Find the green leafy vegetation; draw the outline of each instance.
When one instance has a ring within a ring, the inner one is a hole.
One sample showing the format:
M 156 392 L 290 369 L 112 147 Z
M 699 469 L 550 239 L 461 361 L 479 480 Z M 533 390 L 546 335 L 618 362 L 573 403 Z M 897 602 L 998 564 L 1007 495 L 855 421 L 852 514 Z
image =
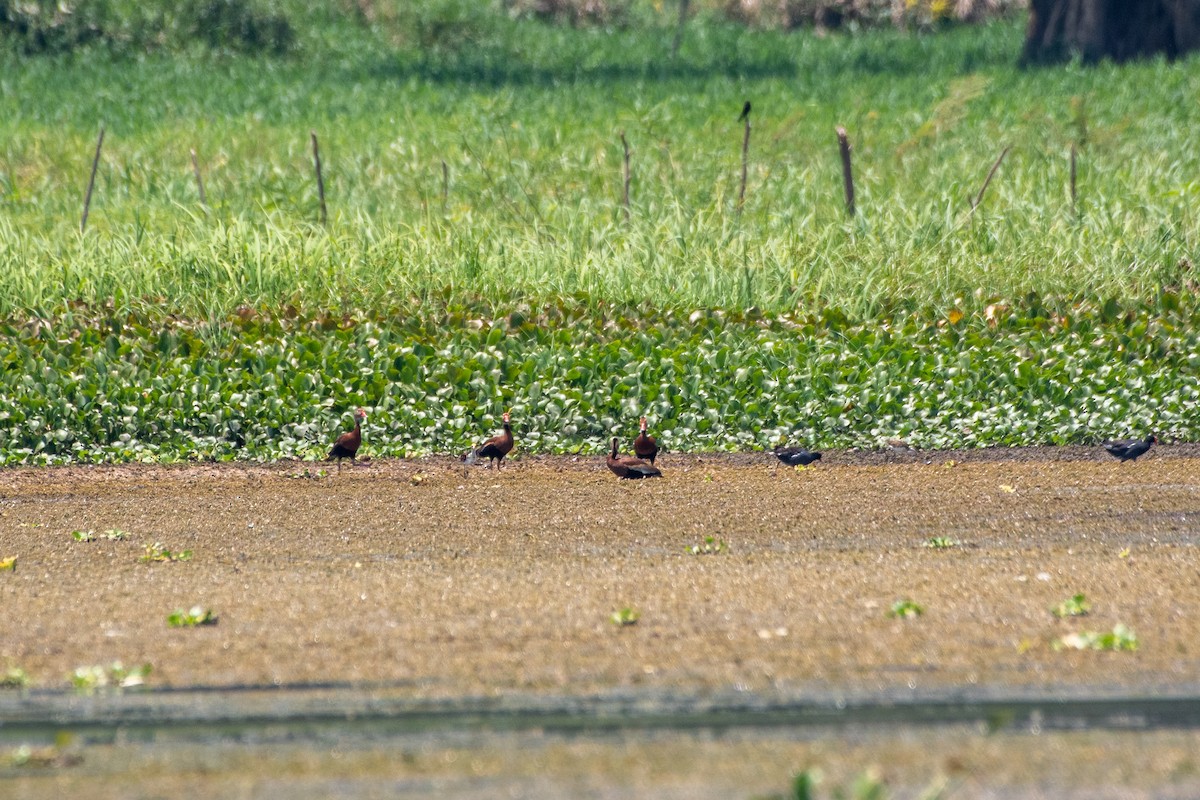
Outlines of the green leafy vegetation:
M 174 628 L 213 625 L 217 624 L 218 619 L 212 611 L 201 606 L 195 606 L 188 610 L 180 609 L 168 614 L 167 621 L 168 626 Z
M 892 618 L 905 619 L 916 618 L 924 613 L 924 608 L 913 600 L 909 599 L 902 599 L 894 601 L 886 614 Z
M 15 572 L 17 560 L 17 556 L 11 556 L 0 559 L 0 571 L 4 571 Z
M 216 326 L 153 315 L 69 310 L 47 325 L 0 325 L 0 362 L 19 367 L 0 371 L 0 454 L 6 463 L 323 458 L 342 425 L 340 411 L 362 405 L 371 411 L 365 446 L 373 456 L 463 452 L 511 408 L 522 452 L 601 451 L 641 413 L 649 414 L 662 443 L 675 450 L 747 450 L 793 435 L 827 447 L 876 447 L 897 435 L 922 448 L 1089 442 L 1141 429 L 1181 438 L 1200 438 L 1200 309 L 1172 294 L 1153 304 L 1128 308 L 1028 297 L 995 329 L 978 317 L 949 328 L 922 314 L 898 312 L 884 319 L 855 320 L 833 310 L 801 315 L 649 312 L 630 306 L 595 307 L 579 302 L 452 305 L 434 297 L 391 315 L 303 316 L 236 315 Z
M 113 53 L 128 53 L 158 49 L 163 47 L 182 48 L 189 44 L 203 44 L 218 51 L 283 54 L 294 45 L 295 31 L 287 16 L 266 8 L 270 0 L 209 0 L 180 4 L 157 0 L 0 0 L 0 43 L 24 54 L 47 54 L 67 52 L 87 47 L 102 47 Z
M 74 540 L 80 542 L 90 542 L 102 539 L 109 541 L 122 541 L 128 538 L 129 533 L 120 529 L 107 529 L 99 534 L 93 530 L 75 530 L 70 533 Z
M 819 790 L 824 780 L 821 770 L 814 768 L 807 769 L 797 774 L 793 779 L 790 791 L 786 794 L 775 794 L 766 796 L 760 800 L 819 800 L 823 797 L 830 797 L 836 800 L 884 800 L 892 796 L 887 784 L 877 768 L 872 767 L 861 772 L 845 785 L 833 787 L 829 794 L 823 794 Z M 923 800 L 937 800 L 946 794 L 945 781 L 936 781 L 916 796 Z
M 30 677 L 26 671 L 18 666 L 8 666 L 0 676 L 0 688 L 5 689 L 21 689 L 26 688 L 30 685 L 31 681 Z
M 1074 595 L 1070 598 L 1059 603 L 1051 609 L 1051 613 L 1055 616 L 1061 618 L 1087 615 L 1090 610 L 1090 606 L 1086 599 L 1085 595 L 1081 593 Z
M 701 543 L 692 545 L 685 548 L 686 552 L 691 555 L 715 555 L 727 551 L 727 546 L 724 541 L 712 536 L 706 536 Z
M 934 549 L 948 549 L 960 546 L 962 543 L 961 541 L 950 537 L 942 536 L 934 536 L 925 540 L 922 544 L 923 547 Z
M 637 624 L 640 617 L 640 613 L 630 607 L 626 607 L 617 610 L 612 613 L 610 620 L 613 624 L 619 627 L 631 626 Z
M 142 563 L 189 561 L 192 557 L 192 550 L 186 550 L 175 552 L 170 550 L 165 546 L 157 541 L 153 543 L 146 545 L 144 554 L 138 559 Z
M 152 669 L 150 663 L 126 667 L 121 661 L 115 661 L 108 665 L 95 665 L 78 667 L 68 676 L 71 684 L 78 693 L 90 694 L 103 689 L 114 688 L 118 690 L 143 686 Z
M 315 480 L 319 480 L 329 477 L 329 472 L 324 469 L 313 469 L 305 468 L 305 469 L 290 473 L 289 477 L 294 479 Z
M 1137 650 L 1138 640 L 1134 632 L 1122 623 L 1117 623 L 1111 632 L 1105 633 L 1086 631 L 1068 634 L 1054 641 L 1053 646 L 1055 650 L 1071 649 L 1080 650 L 1130 651 Z
M 20 769 L 25 768 L 50 769 L 75 766 L 82 762 L 82 757 L 78 753 L 65 751 L 59 744 L 40 747 L 23 744 L 11 751 L 8 758 L 9 766 Z
M 672 14 L 631 3 L 626 18 L 557 27 L 464 0 L 310 9 L 288 1 L 206 0 L 177 15 L 125 1 L 46 3 L 0 4 L 2 9 L 88 30 L 88 58 L 0 56 L 0 460 L 5 464 L 303 458 L 323 457 L 347 408 L 371 409 L 365 446 L 373 457 L 465 451 L 511 407 L 522 453 L 597 450 L 644 412 L 672 450 L 750 450 L 790 436 L 820 447 L 875 447 L 897 437 L 922 448 L 1087 443 L 1140 430 L 1200 439 L 1200 307 L 1196 270 L 1198 149 L 1190 147 L 1189 62 L 1055 70 L 1016 70 L 1021 25 L 1007 21 L 928 37 L 895 30 L 823 38 L 727 23 L 708 8 L 692 22 L 676 59 L 664 54 Z M 859 216 L 846 218 L 831 127 L 850 126 L 859 185 Z M 755 129 L 747 203 L 736 210 L 741 134 L 735 114 L 753 96 Z M 107 131 L 87 233 L 79 234 L 80 194 L 100 123 Z M 331 219 L 320 226 L 307 132 L 319 130 Z M 619 194 L 621 151 L 613 130 L 624 129 L 633 149 L 634 190 L 627 219 Z M 1014 143 L 982 206 L 969 207 L 998 142 Z M 1065 154 L 1073 143 L 1081 156 L 1078 200 L 1068 199 Z M 271 46 L 271 14 L 295 28 L 292 44 Z M 201 205 L 188 151 L 195 148 L 207 194 Z M 190 45 L 201 25 L 218 39 Z M 259 56 L 283 48 L 304 58 Z

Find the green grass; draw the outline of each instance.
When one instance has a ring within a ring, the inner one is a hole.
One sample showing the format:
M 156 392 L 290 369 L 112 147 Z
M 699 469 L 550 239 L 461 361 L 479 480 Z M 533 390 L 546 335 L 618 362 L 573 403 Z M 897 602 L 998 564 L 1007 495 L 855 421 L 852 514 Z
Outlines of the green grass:
M 370 409 L 364 452 L 380 456 L 464 451 L 512 408 L 522 451 L 602 450 L 644 412 L 671 449 L 757 449 L 785 439 L 813 446 L 874 446 L 895 436 L 925 447 L 1088 442 L 1149 431 L 1180 438 L 1200 438 L 1195 271 L 1200 154 L 1187 138 L 1196 121 L 1194 61 L 1018 71 L 1019 20 L 928 35 L 886 30 L 850 37 L 752 30 L 700 14 L 675 61 L 663 51 L 672 16 L 638 4 L 636 24 L 616 29 L 553 27 L 477 11 L 471 0 L 399 6 L 367 25 L 329 8 L 296 15 L 296 49 L 281 58 L 111 45 L 43 58 L 0 53 L 0 439 L 4 463 L 321 457 L 356 405 Z M 845 124 L 853 144 L 860 215 L 846 218 L 833 128 Z M 742 130 L 736 118 L 746 97 L 755 102 L 747 205 L 736 211 Z M 99 125 L 108 129 L 87 233 L 79 234 L 79 211 Z M 320 133 L 331 222 L 319 226 L 308 131 Z M 620 205 L 621 130 L 633 146 L 633 202 L 628 222 Z M 989 167 L 1003 146 L 1013 146 L 977 211 L 968 211 Z M 1070 144 L 1080 148 L 1079 204 L 1072 210 L 1066 183 Z M 188 153 L 197 149 L 210 204 L 199 205 Z
M 97 50 L 66 58 L 0 58 L 0 314 L 56 309 L 69 301 L 114 299 L 119 307 L 163 304 L 192 317 L 223 316 L 238 305 L 379 311 L 431 290 L 463 298 L 518 294 L 535 301 L 570 296 L 663 307 L 789 310 L 831 306 L 867 317 L 892 303 L 932 309 L 1028 292 L 1142 299 L 1192 279 L 1200 155 L 1187 139 L 1197 120 L 1192 61 L 1021 72 L 1014 66 L 1022 32 L 1013 21 L 930 36 L 884 30 L 853 38 L 750 30 L 702 18 L 693 25 L 677 62 L 663 53 L 663 29 L 577 30 L 489 17 L 423 52 L 394 41 L 396 32 L 319 14 L 291 58 L 257 59 L 193 52 L 124 57 Z M 847 125 L 854 147 L 860 216 L 845 218 L 833 127 Z M 745 97 L 755 102 L 748 201 L 740 217 L 735 210 L 742 130 L 735 119 Z M 87 235 L 77 233 L 81 201 L 96 132 L 103 122 L 108 132 Z M 331 222 L 319 228 L 308 131 L 320 134 Z M 625 224 L 620 206 L 620 129 L 633 146 L 633 219 Z M 1080 145 L 1080 202 L 1074 214 L 1067 196 L 1067 153 L 1072 140 Z M 965 211 L 1003 145 L 1013 147 L 978 211 Z M 194 147 L 203 165 L 210 208 L 198 205 L 188 153 Z M 450 170 L 444 207 L 441 162 Z

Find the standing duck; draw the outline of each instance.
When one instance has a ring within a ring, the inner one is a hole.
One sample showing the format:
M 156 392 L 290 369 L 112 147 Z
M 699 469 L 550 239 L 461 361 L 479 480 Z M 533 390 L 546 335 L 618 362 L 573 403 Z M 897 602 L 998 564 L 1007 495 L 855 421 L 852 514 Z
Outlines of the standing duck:
M 612 440 L 611 451 L 607 459 L 607 467 L 618 477 L 624 479 L 637 479 L 661 477 L 662 473 L 655 467 L 638 458 L 627 456 L 622 457 L 618 456 L 618 440 L 615 436 Z
M 353 464 L 362 442 L 362 435 L 361 424 L 367 417 L 366 411 L 362 408 L 358 408 L 354 413 L 355 424 L 353 430 L 341 434 L 336 440 L 325 461 L 337 459 L 339 473 L 340 472 L 342 458 L 349 458 Z
M 648 421 L 643 415 L 640 419 L 640 431 L 633 444 L 633 451 L 637 458 L 647 460 L 652 466 L 659 451 L 656 439 L 647 434 Z
M 1156 435 L 1152 434 L 1141 440 L 1124 440 L 1105 443 L 1104 447 L 1109 453 L 1123 462 L 1136 459 L 1147 452 L 1153 444 L 1158 442 Z
M 487 440 L 472 452 L 468 460 L 473 463 L 476 458 L 486 458 L 493 462 L 497 471 L 505 457 L 512 449 L 514 445 L 514 439 L 510 422 L 510 415 L 507 411 L 502 414 L 503 433 Z
M 806 448 L 777 446 L 772 452 L 781 462 L 790 466 L 806 466 L 822 458 L 822 454 L 819 452 L 808 451 Z

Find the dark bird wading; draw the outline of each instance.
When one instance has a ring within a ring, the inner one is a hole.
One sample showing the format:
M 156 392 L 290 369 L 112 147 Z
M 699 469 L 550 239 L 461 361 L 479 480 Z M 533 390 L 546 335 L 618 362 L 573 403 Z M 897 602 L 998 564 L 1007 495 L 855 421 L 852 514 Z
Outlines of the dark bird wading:
M 1123 462 L 1136 459 L 1147 452 L 1153 444 L 1158 442 L 1157 437 L 1152 434 L 1141 440 L 1124 440 L 1105 443 L 1104 447 L 1109 453 Z
M 325 461 L 336 459 L 340 471 L 342 459 L 349 458 L 353 464 L 362 442 L 362 435 L 361 424 L 367 417 L 366 411 L 359 407 L 354 413 L 355 424 L 353 430 L 341 434 L 336 440 Z
M 662 473 L 655 467 L 638 458 L 627 456 L 618 456 L 618 439 L 614 437 L 611 444 L 611 451 L 607 459 L 607 467 L 618 477 L 624 479 L 637 479 L 661 477 Z
M 803 448 L 778 446 L 773 451 L 774 455 L 783 463 L 790 466 L 806 466 L 822 458 L 822 454 L 818 452 L 809 451 Z

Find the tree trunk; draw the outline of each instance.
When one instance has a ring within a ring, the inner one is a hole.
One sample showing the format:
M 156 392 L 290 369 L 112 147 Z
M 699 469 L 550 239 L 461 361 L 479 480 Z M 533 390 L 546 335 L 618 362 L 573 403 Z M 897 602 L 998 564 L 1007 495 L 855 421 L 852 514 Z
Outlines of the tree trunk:
M 1200 0 L 1031 0 L 1029 20 L 1021 64 L 1047 63 L 1065 60 L 1077 55 L 1087 64 L 1106 58 L 1119 61 L 1164 54 L 1170 59 L 1200 46 Z

